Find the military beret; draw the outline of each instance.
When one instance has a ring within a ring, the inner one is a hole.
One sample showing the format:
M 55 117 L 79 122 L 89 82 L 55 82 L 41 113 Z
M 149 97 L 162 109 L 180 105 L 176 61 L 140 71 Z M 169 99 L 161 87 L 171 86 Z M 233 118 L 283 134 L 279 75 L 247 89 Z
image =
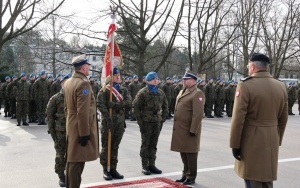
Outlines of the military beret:
M 61 76 L 61 74 L 59 74 L 55 77 L 57 78 Z
M 14 76 L 13 74 L 12 78 L 16 78 L 15 74 Z
M 209 80 L 207 81 L 212 80 L 213 80 L 213 77 L 211 77 L 207 79 Z
M 60 83 L 61 83 L 66 80 L 70 78 L 71 76 L 72 75 L 68 74 L 66 75 L 61 79 Z
M 25 74 L 24 72 L 20 74 L 20 77 L 22 77 L 26 76 L 26 72 Z
M 130 76 L 128 76 L 128 80 L 131 80 L 133 78 Z
M 196 75 L 190 72 L 186 72 L 184 76 L 183 75 L 182 79 L 192 79 L 197 80 L 198 79 Z
M 253 53 L 250 58 L 250 61 L 257 61 L 264 62 L 268 64 L 270 63 L 270 62 L 269 58 L 265 55 L 260 53 Z
M 198 78 L 197 83 L 201 83 L 201 81 L 203 80 L 199 79 Z
M 114 67 L 113 70 L 113 75 L 116 74 L 120 74 L 120 69 L 116 67 Z
M 88 61 L 88 59 L 87 59 L 85 54 L 80 55 L 75 57 L 74 56 L 72 60 L 72 64 L 74 67 L 78 67 L 81 66 L 85 64 L 91 65 Z
M 147 80 L 145 81 L 150 81 L 156 78 L 158 78 L 157 75 L 157 73 L 153 71 L 152 71 L 148 73 L 145 78 Z
M 138 76 L 136 75 L 134 75 L 133 78 L 134 79 L 138 78 Z
M 53 79 L 53 76 L 50 75 L 46 78 L 49 79 Z
M 46 73 L 46 71 L 44 70 L 42 70 L 40 74 L 41 75 L 47 74 Z
M 36 75 L 32 73 L 31 73 L 29 77 L 31 78 L 32 77 Z
M 167 77 L 166 80 L 171 80 L 171 78 L 169 77 Z
M 5 79 L 6 80 L 10 79 L 10 77 L 8 76 L 6 76 Z

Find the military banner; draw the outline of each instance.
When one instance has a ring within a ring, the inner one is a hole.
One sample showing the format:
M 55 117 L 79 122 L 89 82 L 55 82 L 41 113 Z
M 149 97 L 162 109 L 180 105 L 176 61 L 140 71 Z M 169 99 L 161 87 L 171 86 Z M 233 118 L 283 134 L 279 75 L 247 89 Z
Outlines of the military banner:
M 104 58 L 102 71 L 101 80 L 102 87 L 105 86 L 110 77 L 111 71 L 112 69 L 111 65 L 112 63 L 113 67 L 120 67 L 120 69 L 123 65 L 123 61 L 120 50 L 117 43 L 116 42 L 113 38 L 113 33 L 116 29 L 116 25 L 114 24 L 110 24 L 108 31 L 107 38 L 108 38 L 107 43 L 107 45 Z M 114 54 L 112 57 L 112 53 Z M 111 42 L 114 41 L 114 43 Z

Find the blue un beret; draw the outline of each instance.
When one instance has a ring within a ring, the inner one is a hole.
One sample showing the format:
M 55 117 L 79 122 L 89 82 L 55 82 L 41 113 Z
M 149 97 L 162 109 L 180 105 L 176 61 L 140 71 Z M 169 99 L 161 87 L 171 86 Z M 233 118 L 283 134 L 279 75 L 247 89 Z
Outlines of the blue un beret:
M 25 74 L 24 72 L 20 74 L 20 77 L 22 77 L 26 76 L 26 72 Z
M 30 76 L 30 78 L 36 75 L 32 73 L 33 74 L 30 74 L 29 78 Z
M 6 80 L 10 79 L 10 77 L 8 76 L 6 76 L 5 79 Z
M 71 76 L 72 75 L 68 74 L 66 75 L 61 79 L 60 83 L 61 83 L 66 80 L 70 78 Z
M 134 75 L 133 78 L 134 79 L 138 78 L 138 76 L 136 75 Z
M 145 81 L 150 81 L 156 78 L 158 78 L 158 77 L 156 72 L 151 71 L 151 72 L 148 73 L 145 78 L 147 80 Z
M 40 74 L 41 75 L 47 74 L 46 73 L 46 71 L 44 70 L 42 70 Z
M 120 74 L 120 69 L 116 67 L 114 67 L 113 70 L 113 75 L 116 74 Z

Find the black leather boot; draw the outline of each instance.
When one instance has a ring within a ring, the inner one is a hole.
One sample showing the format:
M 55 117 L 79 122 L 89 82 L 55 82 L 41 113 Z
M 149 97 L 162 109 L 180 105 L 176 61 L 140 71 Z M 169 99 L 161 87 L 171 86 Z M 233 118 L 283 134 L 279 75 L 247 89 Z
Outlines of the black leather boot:
M 58 175 L 59 177 L 59 186 L 62 187 L 66 187 L 65 175 L 63 174 Z
M 154 165 L 150 165 L 149 168 L 150 172 L 154 174 L 160 174 L 163 172 Z
M 181 179 L 174 180 L 177 182 L 181 182 L 181 183 L 185 182 L 186 178 L 186 176 L 182 176 Z
M 107 169 L 104 169 L 103 172 L 103 178 L 106 180 L 112 180 L 112 176 L 111 176 L 110 172 L 107 171 Z
M 151 175 L 151 173 L 148 167 L 144 166 L 143 165 L 142 172 L 144 175 Z
M 125 177 L 123 175 L 119 174 L 119 172 L 115 169 L 111 169 L 110 173 L 112 177 L 112 178 L 117 179 L 122 179 Z
M 22 125 L 27 126 L 29 125 L 26 121 L 25 122 L 24 121 Z

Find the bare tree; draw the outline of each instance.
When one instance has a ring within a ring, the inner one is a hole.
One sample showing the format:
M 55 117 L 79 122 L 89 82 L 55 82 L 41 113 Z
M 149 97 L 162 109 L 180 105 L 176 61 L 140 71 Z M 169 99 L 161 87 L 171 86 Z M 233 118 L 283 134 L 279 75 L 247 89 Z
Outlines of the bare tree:
M 50 15 L 54 13 L 64 2 L 66 0 L 57 0 L 56 6 L 50 9 L 47 8 L 45 9 L 44 3 L 48 3 L 46 1 L 38 0 L 30 0 L 32 1 L 24 0 L 9 1 L 11 0 L 4 1 L 2 0 L 0 2 L 0 50 L 5 42 L 6 42 L 33 29 Z
M 299 23 L 300 17 L 300 4 L 298 0 L 294 0 L 272 1 L 270 0 L 266 2 L 266 11 L 262 20 L 263 36 L 260 38 L 266 47 L 265 51 L 266 50 L 270 59 L 272 63 L 270 72 L 275 78 L 279 78 L 280 74 L 284 67 L 287 62 L 291 62 L 291 59 L 299 55 L 300 52 L 299 47 L 295 46 L 298 39 L 297 32 L 297 23 Z
M 116 3 L 114 0 L 110 1 L 116 6 L 118 6 L 118 13 L 122 19 L 125 28 L 127 33 L 135 47 L 135 51 L 137 55 L 137 58 L 125 57 L 128 59 L 134 64 L 137 69 L 137 72 L 140 79 L 145 73 L 144 66 L 148 59 L 150 59 L 154 56 L 148 57 L 145 56 L 148 46 L 157 39 L 162 30 L 166 29 L 167 23 L 174 25 L 170 29 L 170 24 L 168 29 L 172 31 L 171 37 L 167 40 L 168 42 L 167 46 L 163 52 L 160 53 L 163 55 L 158 66 L 154 70 L 159 70 L 161 66 L 163 66 L 172 50 L 173 45 L 176 37 L 182 15 L 183 7 L 183 0 L 178 14 L 177 18 L 173 18 L 171 14 L 174 6 L 175 0 L 168 1 L 160 0 L 151 1 L 147 0 L 140 0 L 138 3 L 133 1 L 127 2 L 126 3 L 119 0 Z M 135 21 L 138 27 L 138 33 L 131 28 L 135 23 Z M 157 28 L 156 33 L 152 34 L 155 28 Z M 131 21 L 133 18 L 134 22 Z

